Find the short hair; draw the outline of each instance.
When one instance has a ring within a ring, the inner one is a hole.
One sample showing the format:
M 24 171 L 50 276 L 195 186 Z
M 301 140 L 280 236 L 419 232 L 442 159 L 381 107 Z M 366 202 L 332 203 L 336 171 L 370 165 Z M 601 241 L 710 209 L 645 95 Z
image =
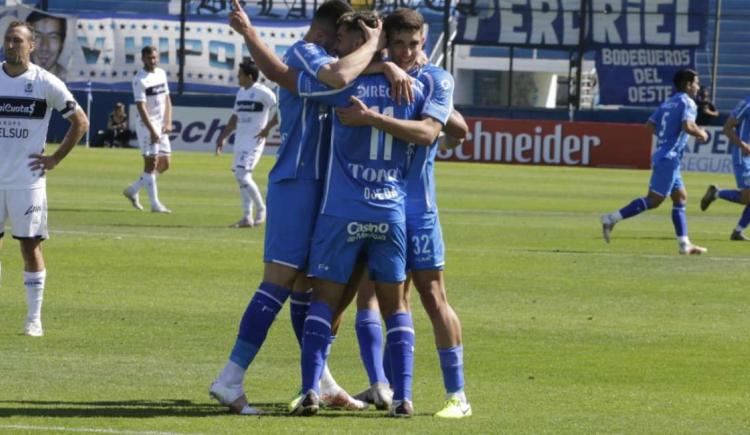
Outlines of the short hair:
M 342 15 L 337 22 L 337 28 L 342 27 L 343 26 L 347 32 L 356 31 L 361 34 L 361 29 L 359 25 L 359 21 L 362 21 L 367 27 L 376 28 L 378 24 L 379 17 L 377 12 L 373 11 L 360 11 L 356 12 L 348 12 Z
M 124 103 L 120 102 L 116 102 L 115 107 L 116 108 L 124 108 Z
M 387 16 L 384 21 L 383 27 L 387 35 L 391 35 L 393 32 L 402 31 L 423 31 L 424 19 L 421 13 L 413 9 L 405 8 L 399 8 Z
M 151 45 L 146 45 L 148 46 L 144 46 L 141 50 L 141 57 L 152 54 L 152 53 L 157 52 L 157 51 L 156 47 Z
M 698 73 L 691 69 L 685 68 L 680 70 L 675 74 L 673 78 L 673 82 L 675 86 L 678 90 L 682 90 L 686 88 L 689 83 L 693 82 L 698 75 Z
M 24 27 L 29 31 L 30 35 L 30 38 L 33 42 L 34 38 L 34 35 L 35 31 L 34 27 L 31 23 L 22 21 L 12 21 L 8 26 L 6 30 L 6 32 L 13 28 L 18 27 Z
M 249 58 L 245 58 L 239 65 L 240 70 L 246 75 L 252 77 L 254 81 L 257 81 L 259 76 L 259 70 L 256 64 L 253 60 Z
M 67 29 L 67 21 L 65 18 L 48 14 L 40 11 L 34 10 L 26 17 L 26 21 L 31 24 L 33 30 L 33 23 L 34 23 L 43 19 L 50 19 L 59 20 L 61 24 L 61 35 L 64 40 L 66 35 Z
M 337 22 L 342 15 L 353 10 L 350 4 L 343 0 L 327 0 L 317 9 L 313 17 L 313 22 L 335 30 Z

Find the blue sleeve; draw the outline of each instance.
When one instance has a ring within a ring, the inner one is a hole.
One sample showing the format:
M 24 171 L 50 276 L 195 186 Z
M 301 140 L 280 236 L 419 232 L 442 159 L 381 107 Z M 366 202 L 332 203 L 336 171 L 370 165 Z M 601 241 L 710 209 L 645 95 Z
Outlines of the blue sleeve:
M 287 61 L 288 66 L 297 70 L 304 71 L 313 76 L 317 77 L 318 70 L 323 66 L 335 62 L 337 59 L 327 54 L 323 48 L 311 43 L 297 44 L 291 48 Z
M 684 101 L 684 105 L 685 105 L 682 118 L 682 121 L 695 121 L 697 116 L 697 105 L 690 99 Z
M 748 108 L 750 108 L 750 100 L 746 99 L 739 102 L 735 108 L 732 111 L 730 115 L 736 119 L 740 119 L 748 116 Z
M 297 89 L 299 97 L 307 98 L 333 106 L 345 106 L 349 105 L 348 101 L 348 97 L 351 93 L 352 85 L 339 89 L 333 89 L 319 81 L 316 77 L 303 71 L 298 74 Z
M 660 122 L 660 119 L 661 107 L 660 107 L 649 117 L 648 122 L 658 126 Z
M 436 119 L 444 125 L 447 123 L 449 117 L 453 110 L 453 104 L 454 82 L 453 77 L 447 72 L 441 69 L 432 69 L 420 75 L 420 79 L 425 86 L 426 98 L 421 114 Z

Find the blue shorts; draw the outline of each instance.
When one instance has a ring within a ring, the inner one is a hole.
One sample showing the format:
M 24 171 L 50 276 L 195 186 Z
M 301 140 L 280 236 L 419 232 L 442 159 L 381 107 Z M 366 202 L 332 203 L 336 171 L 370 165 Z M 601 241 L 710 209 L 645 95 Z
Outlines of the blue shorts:
M 745 158 L 743 158 L 741 164 L 737 165 L 736 163 L 733 167 L 736 183 L 738 189 L 746 189 L 750 188 L 750 161 L 748 163 L 745 163 Z M 750 160 L 749 158 L 746 160 Z
M 398 283 L 406 280 L 406 234 L 405 223 L 372 223 L 325 215 L 320 215 L 317 221 L 310 256 L 309 274 L 314 277 L 343 284 L 348 282 L 356 262 L 366 256 L 370 277 L 374 282 L 391 283 Z
M 276 182 L 269 182 L 267 196 L 267 219 L 265 231 L 264 254 L 264 262 L 282 264 L 302 271 L 306 268 L 315 223 L 318 216 L 322 189 L 322 181 L 307 179 L 289 179 Z
M 408 242 L 407 259 L 407 270 L 443 270 L 445 259 L 444 245 L 439 217 L 436 214 L 431 216 L 424 216 L 416 218 L 407 216 L 407 238 Z
M 684 187 L 684 184 L 681 177 L 679 160 L 673 159 L 661 159 L 653 165 L 652 175 L 649 186 L 649 190 L 667 198 L 674 191 Z

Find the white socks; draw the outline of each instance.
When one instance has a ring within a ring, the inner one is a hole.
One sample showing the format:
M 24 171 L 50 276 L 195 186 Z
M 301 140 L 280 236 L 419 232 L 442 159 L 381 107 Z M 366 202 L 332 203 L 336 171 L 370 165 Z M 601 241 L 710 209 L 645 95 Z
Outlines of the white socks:
M 342 388 L 337 384 L 337 383 L 330 372 L 327 363 L 324 367 L 323 372 L 320 379 L 320 388 L 321 392 L 326 391 L 336 391 Z
M 27 303 L 28 307 L 27 316 L 27 320 L 31 322 L 41 321 L 41 312 L 46 274 L 45 270 L 35 272 L 23 272 L 24 283 L 27 293 Z
M 251 216 L 253 204 L 255 206 L 258 214 L 265 211 L 265 204 L 260 190 L 255 182 L 252 178 L 252 172 L 242 171 L 238 169 L 235 175 L 240 187 L 243 213 L 249 218 Z
M 158 197 L 158 193 L 156 179 L 156 173 L 144 173 L 142 177 L 143 183 L 144 184 L 150 200 L 152 208 L 158 207 L 160 204 Z
M 222 371 L 219 375 L 218 380 L 221 384 L 226 385 L 242 385 L 246 371 L 240 366 L 228 359 L 227 363 Z

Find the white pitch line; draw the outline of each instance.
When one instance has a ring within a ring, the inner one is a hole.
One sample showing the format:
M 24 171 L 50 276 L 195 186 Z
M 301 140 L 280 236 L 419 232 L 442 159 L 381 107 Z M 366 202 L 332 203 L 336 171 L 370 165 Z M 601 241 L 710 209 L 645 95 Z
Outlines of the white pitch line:
M 0 430 L 18 430 L 68 432 L 89 433 L 102 433 L 111 434 L 134 435 L 201 435 L 199 434 L 191 434 L 175 432 L 145 431 L 122 430 L 112 429 L 80 428 L 76 428 L 57 426 L 42 426 L 20 425 L 0 425 Z

